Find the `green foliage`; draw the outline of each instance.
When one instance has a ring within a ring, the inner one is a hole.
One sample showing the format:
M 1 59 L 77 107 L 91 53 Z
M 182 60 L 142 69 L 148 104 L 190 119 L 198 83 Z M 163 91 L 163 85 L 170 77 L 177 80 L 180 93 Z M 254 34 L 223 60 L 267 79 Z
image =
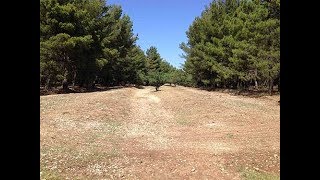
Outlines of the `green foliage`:
M 162 60 L 159 53 L 157 52 L 157 48 L 153 46 L 152 45 L 149 49 L 148 48 L 146 52 L 147 58 L 147 66 L 149 70 L 150 71 L 151 71 L 155 72 L 160 71 L 161 62 Z
M 157 48 L 153 46 L 152 46 L 146 51 L 147 61 L 147 65 L 146 63 L 147 71 L 147 84 L 150 85 L 155 86 L 156 90 L 165 83 L 165 72 L 167 67 L 165 62 L 162 60 L 160 55 L 157 51 Z
M 132 23 L 128 15 L 122 15 L 122 10 L 120 6 L 108 6 L 104 0 L 93 0 L 87 1 L 81 0 L 77 1 L 69 0 L 64 1 L 52 0 L 40 0 L 40 83 L 47 86 L 60 84 L 64 81 L 69 83 L 72 82 L 81 86 L 92 87 L 96 83 L 100 83 L 106 85 L 114 85 L 122 83 L 141 83 L 143 77 L 146 73 L 146 58 L 144 53 L 141 48 L 135 45 L 137 38 L 133 33 L 132 28 Z
M 182 71 L 177 69 L 171 65 L 165 60 L 161 58 L 160 54 L 157 52 L 157 48 L 153 46 L 151 46 L 146 52 L 147 58 L 146 65 L 147 73 L 145 77 L 144 75 L 144 79 L 147 85 L 151 85 L 156 87 L 156 89 L 157 89 L 164 84 L 167 83 L 177 85 L 175 84 L 186 85 L 190 85 L 191 83 L 191 78 L 186 76 L 188 75 Z
M 110 86 L 131 83 L 141 85 L 153 85 L 157 89 L 165 83 L 187 86 L 205 86 L 210 87 L 245 88 L 253 84 L 265 85 L 269 82 L 269 89 L 275 80 L 279 85 L 280 79 L 280 0 L 262 1 L 236 0 L 214 1 L 202 12 L 201 16 L 196 18 L 187 31 L 188 43 L 181 43 L 180 48 L 186 53 L 182 55 L 186 60 L 182 69 L 176 69 L 161 57 L 156 47 L 152 46 L 145 52 L 136 44 L 137 36 L 133 34 L 132 23 L 129 16 L 123 14 L 120 6 L 113 6 L 107 5 L 105 0 L 67 0 L 63 1 L 57 0 L 40 0 L 40 83 L 46 87 L 73 84 L 91 88 L 97 83 Z
M 226 87 L 230 88 L 241 87 L 247 87 L 255 81 L 261 84 L 266 81 L 272 82 L 279 77 L 280 69 L 280 1 L 254 1 L 242 0 L 238 1 L 234 0 L 228 0 L 226 1 L 215 1 L 210 4 L 200 16 L 196 18 L 187 31 L 188 43 L 180 43 L 180 48 L 186 53 L 182 55 L 186 60 L 184 66 L 184 70 L 192 76 L 192 81 L 199 86 Z

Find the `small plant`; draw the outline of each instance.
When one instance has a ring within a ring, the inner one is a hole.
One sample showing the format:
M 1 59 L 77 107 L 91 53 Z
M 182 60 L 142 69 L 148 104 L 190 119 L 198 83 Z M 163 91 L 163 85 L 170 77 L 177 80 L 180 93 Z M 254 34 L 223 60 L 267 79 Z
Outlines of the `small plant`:
M 112 134 L 116 133 L 119 129 L 121 127 L 121 123 L 116 121 L 111 121 L 107 123 L 106 122 L 107 130 L 108 132 Z
M 158 90 L 159 92 L 159 87 L 163 85 L 164 83 L 164 78 L 162 73 L 160 72 L 153 72 L 149 73 L 149 81 L 150 85 L 154 86 L 157 92 Z
M 229 133 L 227 133 L 227 137 L 229 138 L 233 138 L 235 136 L 233 134 Z
M 181 125 L 187 125 L 191 123 L 186 119 L 179 119 L 178 118 L 177 123 Z
M 253 170 L 244 170 L 242 174 L 242 177 L 246 180 L 280 180 L 280 177 L 274 174 L 263 172 L 261 172 Z
M 41 179 L 45 180 L 43 179 L 50 180 L 55 180 L 64 179 L 56 173 L 54 172 L 42 170 L 40 172 L 40 179 L 43 180 Z

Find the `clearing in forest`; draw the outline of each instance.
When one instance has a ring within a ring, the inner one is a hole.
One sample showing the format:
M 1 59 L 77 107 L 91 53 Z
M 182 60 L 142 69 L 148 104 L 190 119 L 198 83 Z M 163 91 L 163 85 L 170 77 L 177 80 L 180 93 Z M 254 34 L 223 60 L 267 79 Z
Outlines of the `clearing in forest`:
M 280 116 L 279 95 L 255 98 L 242 96 L 235 96 L 227 93 L 213 92 L 178 86 L 176 87 L 162 86 L 157 93 L 153 87 L 146 87 L 139 89 L 134 87 L 117 89 L 99 92 L 51 95 L 40 97 L 40 114 L 41 179 L 279 179 L 280 169 Z

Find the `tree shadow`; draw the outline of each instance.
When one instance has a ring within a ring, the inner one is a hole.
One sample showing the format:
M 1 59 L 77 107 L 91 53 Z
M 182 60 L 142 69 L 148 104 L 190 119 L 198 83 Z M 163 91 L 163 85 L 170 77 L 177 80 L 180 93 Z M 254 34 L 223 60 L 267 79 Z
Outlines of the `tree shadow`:
M 270 96 L 269 91 L 266 89 L 254 90 L 256 89 L 244 89 L 240 90 L 236 89 L 216 88 L 206 87 L 196 87 L 196 89 L 201 90 L 203 90 L 211 92 L 218 92 L 227 93 L 233 95 L 240 96 L 244 96 L 248 97 L 257 98 L 266 96 Z M 281 93 L 277 90 L 273 90 L 272 93 L 272 95 L 278 95 Z
M 88 88 L 76 86 L 74 87 L 67 87 L 69 88 L 65 90 L 61 87 L 55 87 L 48 90 L 43 89 L 45 88 L 40 87 L 40 96 L 50 95 L 57 94 L 62 94 L 79 93 L 83 93 L 98 92 L 107 91 L 117 89 L 119 89 L 131 87 L 137 88 L 139 87 L 129 86 L 128 86 L 124 85 L 126 86 L 97 86 L 93 88 Z
M 256 98 L 267 96 L 270 96 L 270 92 L 269 94 L 268 90 L 244 90 L 236 92 L 235 92 L 232 94 L 237 95 L 245 96 L 249 97 Z M 281 94 L 279 92 L 274 90 L 272 93 L 272 95 L 277 95 Z
M 164 84 L 163 86 L 176 87 L 176 85 L 174 84 L 170 84 L 172 85 L 168 84 Z
M 136 87 L 134 88 L 141 89 L 145 89 L 145 87 L 141 85 L 137 85 L 133 87 Z

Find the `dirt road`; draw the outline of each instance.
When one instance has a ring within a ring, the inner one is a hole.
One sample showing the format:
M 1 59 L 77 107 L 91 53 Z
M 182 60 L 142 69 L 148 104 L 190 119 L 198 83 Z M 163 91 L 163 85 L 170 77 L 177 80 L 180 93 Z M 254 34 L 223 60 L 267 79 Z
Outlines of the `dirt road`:
M 204 91 L 191 88 L 162 86 L 161 91 L 155 92 L 153 87 L 147 87 L 143 89 L 127 88 L 99 92 L 40 96 L 41 112 L 40 134 L 41 138 L 41 171 L 41 179 L 260 179 L 279 179 L 280 167 L 280 124 L 280 108 L 278 104 L 279 96 L 255 98 L 236 96 L 225 93 Z

